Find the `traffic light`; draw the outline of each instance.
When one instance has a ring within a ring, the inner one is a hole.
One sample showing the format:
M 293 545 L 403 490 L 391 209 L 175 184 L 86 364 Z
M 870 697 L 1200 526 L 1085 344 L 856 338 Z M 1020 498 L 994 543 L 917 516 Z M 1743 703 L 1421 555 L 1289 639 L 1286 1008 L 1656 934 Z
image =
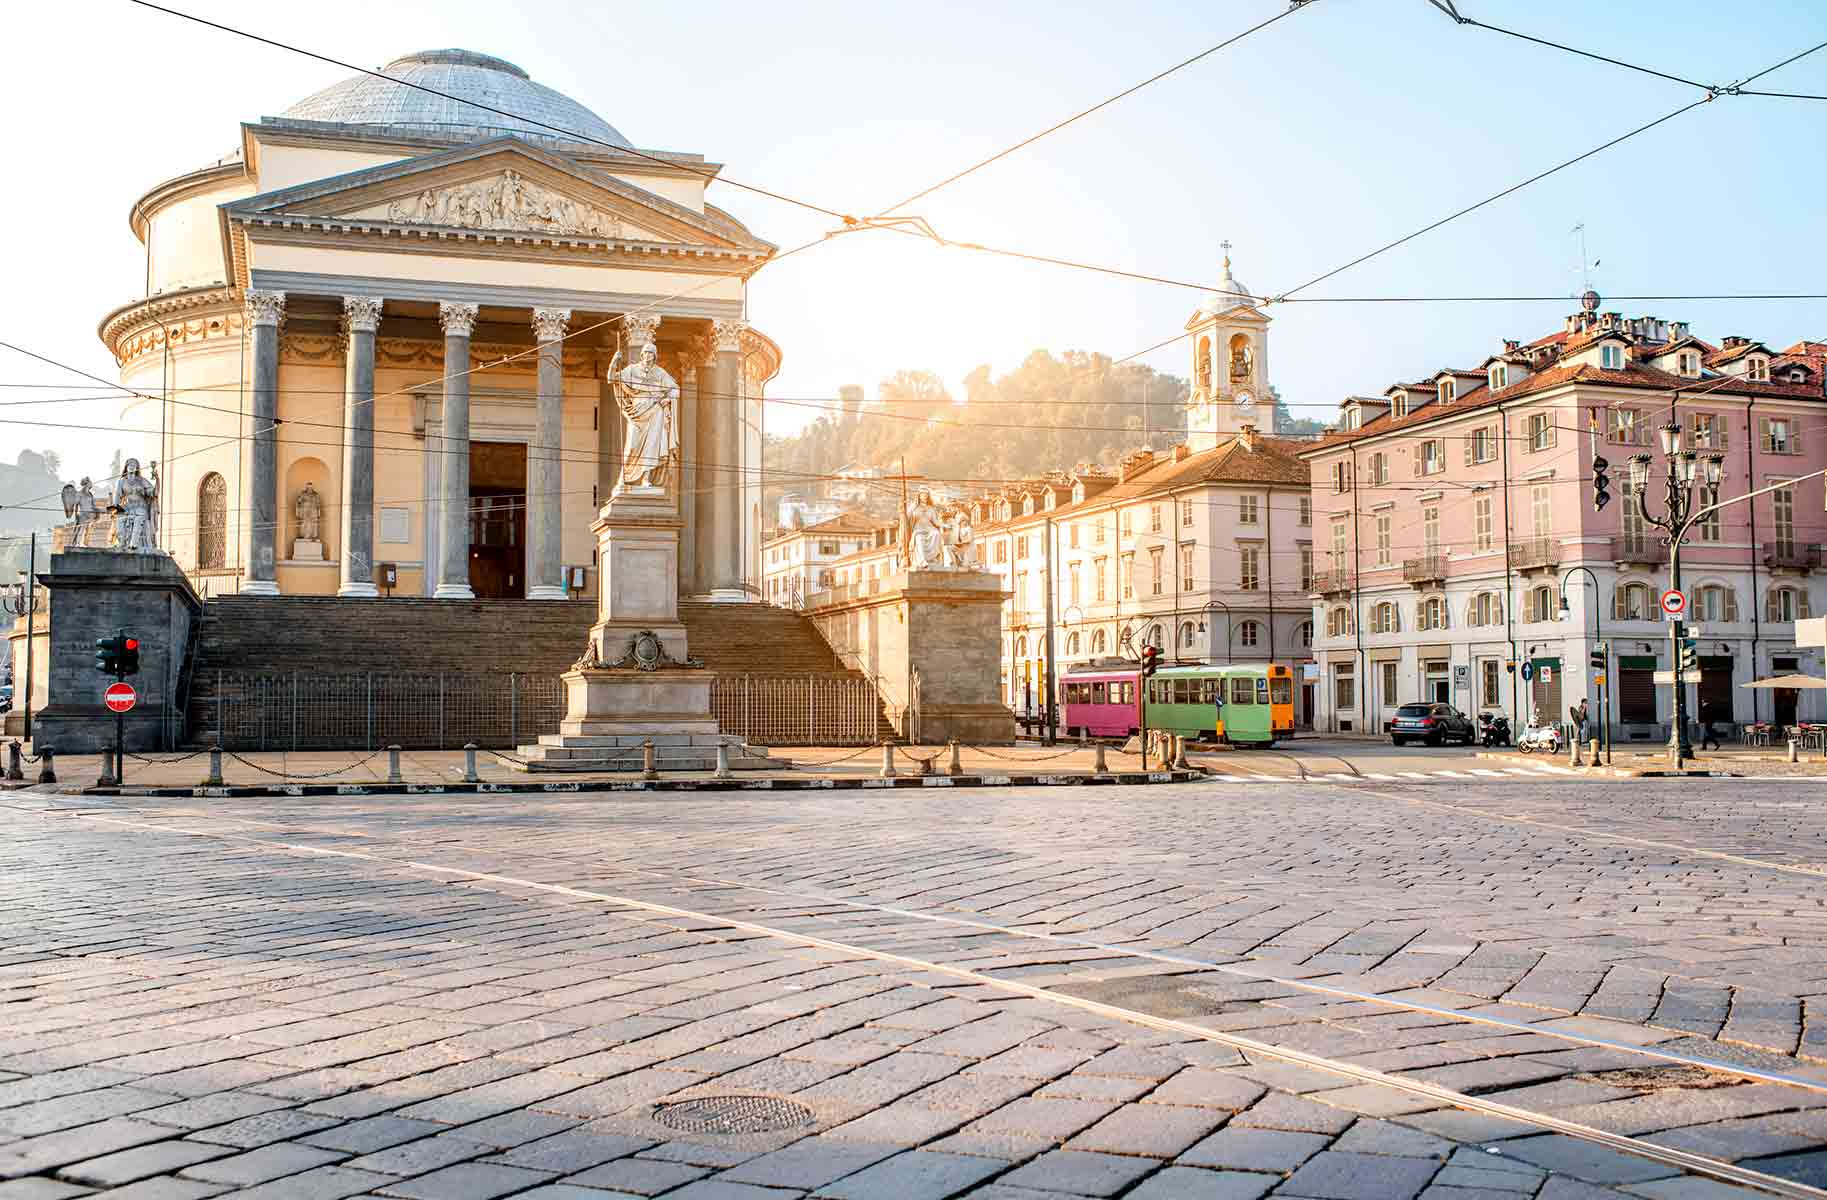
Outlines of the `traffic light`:
M 98 672 L 109 675 L 118 675 L 121 649 L 119 636 L 95 639 L 95 665 Z
M 1589 668 L 1600 672 L 1606 669 L 1608 648 L 1602 644 L 1593 648 L 1589 653 Z
M 1605 458 L 1595 454 L 1591 462 L 1593 493 L 1593 506 L 1596 511 L 1601 511 L 1611 500 L 1609 489 L 1610 483 L 1608 474 L 1609 464 Z
M 1512 659 L 1507 659 L 1505 663 L 1506 672 L 1514 674 L 1517 668 L 1516 660 Z
M 130 636 L 123 635 L 119 638 L 120 644 L 119 659 L 117 667 L 118 674 L 124 677 L 140 673 L 140 643 L 138 639 Z
M 1698 672 L 1698 638 L 1684 638 L 1679 642 L 1680 662 L 1680 669 L 1684 672 Z
M 1159 668 L 1162 651 L 1158 647 L 1151 645 L 1145 645 L 1140 653 L 1141 673 L 1144 678 L 1152 677 Z

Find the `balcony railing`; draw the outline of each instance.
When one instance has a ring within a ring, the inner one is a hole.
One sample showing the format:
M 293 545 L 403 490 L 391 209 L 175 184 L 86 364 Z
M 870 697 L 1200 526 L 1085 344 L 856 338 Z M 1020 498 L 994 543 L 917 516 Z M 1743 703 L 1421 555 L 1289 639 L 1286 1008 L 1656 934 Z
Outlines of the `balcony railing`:
M 1793 569 L 1805 572 L 1821 568 L 1822 562 L 1822 545 L 1791 542 L 1771 542 L 1763 545 L 1763 562 L 1767 567 Z
M 1557 539 L 1542 537 L 1511 541 L 1509 548 L 1509 557 L 1512 568 L 1524 571 L 1535 569 L 1550 569 L 1558 566 L 1561 558 L 1561 546 Z
M 1443 553 L 1434 553 L 1411 559 L 1404 560 L 1402 568 L 1404 582 L 1414 585 L 1421 585 L 1438 582 L 1445 579 L 1447 572 L 1447 555 Z
M 1650 566 L 1665 564 L 1669 559 L 1668 547 L 1649 537 L 1624 536 L 1612 539 L 1612 560 L 1619 565 L 1632 564 Z
M 1314 572 L 1312 591 L 1324 595 L 1334 595 L 1352 592 L 1354 585 L 1354 572 L 1348 569 L 1341 568 Z

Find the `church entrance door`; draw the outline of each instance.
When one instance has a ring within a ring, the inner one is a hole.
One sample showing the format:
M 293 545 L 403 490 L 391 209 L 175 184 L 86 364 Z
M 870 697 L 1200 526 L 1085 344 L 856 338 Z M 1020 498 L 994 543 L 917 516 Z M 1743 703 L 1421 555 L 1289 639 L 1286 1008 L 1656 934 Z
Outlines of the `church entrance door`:
M 527 448 L 523 443 L 475 442 L 470 445 L 470 585 L 478 599 L 524 599 L 527 557 L 526 526 Z

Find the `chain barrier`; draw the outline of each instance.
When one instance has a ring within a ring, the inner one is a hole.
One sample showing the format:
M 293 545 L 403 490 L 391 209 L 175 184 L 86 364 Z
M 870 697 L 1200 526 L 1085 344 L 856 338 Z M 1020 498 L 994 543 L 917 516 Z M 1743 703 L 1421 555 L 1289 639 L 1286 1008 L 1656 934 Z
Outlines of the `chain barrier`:
M 140 755 L 133 752 L 124 752 L 126 757 L 142 763 L 153 765 L 163 765 L 179 763 L 210 753 L 209 748 L 169 758 L 154 758 Z
M 991 757 L 1011 762 L 1022 763 L 1043 762 L 1065 757 L 1089 748 L 1075 746 L 1055 754 L 1023 758 L 1000 754 L 986 746 L 965 746 L 961 748 L 982 753 Z
M 303 775 L 290 773 L 285 771 L 274 771 L 251 761 L 232 751 L 224 750 L 225 755 L 244 765 L 268 775 L 287 780 L 299 780 L 306 781 L 326 779 L 339 774 L 358 769 L 389 751 L 383 748 L 354 763 L 324 773 Z
M 786 761 L 783 765 L 792 770 L 804 770 L 810 768 L 835 765 L 858 758 L 866 754 L 880 751 L 880 745 L 873 745 L 864 747 L 854 752 L 835 758 L 814 760 L 810 760 L 803 763 L 795 761 Z

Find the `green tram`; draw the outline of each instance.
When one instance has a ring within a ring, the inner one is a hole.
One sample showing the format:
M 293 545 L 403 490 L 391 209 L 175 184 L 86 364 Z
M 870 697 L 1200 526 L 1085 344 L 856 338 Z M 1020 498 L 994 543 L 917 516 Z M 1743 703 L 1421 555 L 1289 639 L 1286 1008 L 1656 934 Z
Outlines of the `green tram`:
M 1181 666 L 1162 668 L 1147 684 L 1145 712 L 1147 726 L 1191 739 L 1214 740 L 1234 745 L 1269 746 L 1293 733 L 1292 670 L 1284 664 L 1263 664 L 1215 666 Z

